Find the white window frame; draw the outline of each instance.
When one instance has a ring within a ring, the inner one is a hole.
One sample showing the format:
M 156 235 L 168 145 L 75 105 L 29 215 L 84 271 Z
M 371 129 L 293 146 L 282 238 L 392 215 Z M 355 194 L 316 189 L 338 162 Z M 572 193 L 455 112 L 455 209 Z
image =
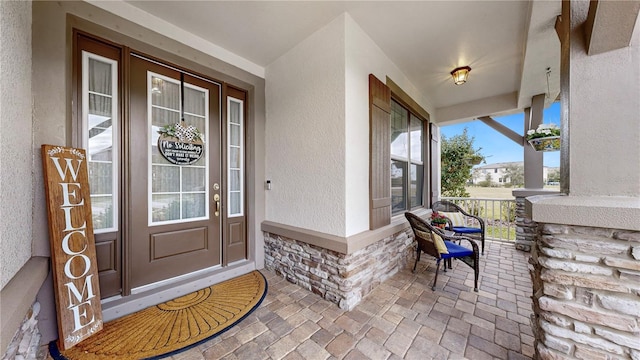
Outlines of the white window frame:
M 203 92 L 205 95 L 205 113 L 204 150 L 207 154 L 207 160 L 204 166 L 197 165 L 183 165 L 167 164 L 162 166 L 180 167 L 180 202 L 182 211 L 182 194 L 200 193 L 202 192 L 182 192 L 182 168 L 188 167 L 205 169 L 205 182 L 204 195 L 206 200 L 205 211 L 205 215 L 201 217 L 182 219 L 159 221 L 153 221 L 153 209 L 151 205 L 151 201 L 153 197 L 152 185 L 153 179 L 153 169 L 151 144 L 156 144 L 160 135 L 153 129 L 152 122 L 153 107 L 152 100 L 152 78 L 154 77 L 162 79 L 162 81 L 174 83 L 180 86 L 180 80 L 174 79 L 151 71 L 147 71 L 147 119 L 148 137 L 151 141 L 147 148 L 148 154 L 148 173 L 147 195 L 148 213 L 148 225 L 151 227 L 172 224 L 176 224 L 192 222 L 196 221 L 209 220 L 210 216 L 209 182 L 210 156 L 206 150 L 207 143 L 206 142 L 209 137 L 210 120 L 209 107 L 209 90 L 185 82 L 184 87 Z M 180 101 L 180 108 L 175 111 L 180 112 L 182 105 L 182 101 Z M 184 113 L 188 115 L 201 116 L 200 115 Z M 175 109 L 167 109 L 172 111 Z
M 230 96 L 228 96 L 227 99 L 227 197 L 228 201 L 227 212 L 227 217 L 231 218 L 244 216 L 245 179 L 244 166 L 244 101 Z M 232 193 L 239 193 L 240 204 L 238 213 L 232 213 L 230 201 Z M 239 105 L 239 124 L 231 123 L 231 111 L 228 110 L 231 108 L 231 103 L 235 103 Z M 231 145 L 231 126 L 239 126 L 240 145 Z M 239 190 L 231 191 L 231 176 L 232 170 L 239 171 Z M 239 152 L 239 160 L 238 158 L 239 168 L 231 168 L 231 148 L 238 148 Z
M 118 112 L 118 99 L 119 95 L 118 90 L 118 61 L 82 50 L 82 130 L 82 147 L 88 151 L 89 137 L 89 60 L 92 59 L 109 64 L 113 67 L 111 72 L 112 82 L 111 100 L 112 107 L 111 111 L 112 145 L 112 213 L 114 226 L 108 228 L 94 229 L 94 233 L 98 234 L 119 231 L 119 210 L 118 201 L 119 197 L 118 188 L 119 170 L 120 166 L 118 149 L 119 139 L 118 135 L 119 131 L 118 125 L 119 121 Z M 90 154 L 87 154 L 87 161 L 90 162 Z M 102 96 L 110 96 L 105 94 L 98 94 Z

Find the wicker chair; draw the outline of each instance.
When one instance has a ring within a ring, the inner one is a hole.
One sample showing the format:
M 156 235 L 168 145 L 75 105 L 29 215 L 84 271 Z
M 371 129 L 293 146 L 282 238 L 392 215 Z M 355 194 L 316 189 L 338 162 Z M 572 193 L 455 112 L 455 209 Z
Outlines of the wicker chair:
M 475 224 L 476 222 L 478 226 L 460 226 L 460 224 L 455 224 L 448 218 L 448 229 L 455 232 L 455 235 L 467 236 L 480 241 L 482 253 L 484 256 L 485 244 L 485 229 L 486 229 L 484 221 L 481 217 L 474 215 L 468 213 L 459 206 L 451 202 L 442 200 L 432 203 L 432 210 L 441 213 L 446 213 L 443 215 L 447 216 L 447 213 L 456 213 L 461 214 L 465 224 L 467 223 L 466 219 L 470 217 Z
M 451 258 L 459 259 L 474 270 L 474 291 L 478 292 L 479 264 L 479 255 L 478 246 L 472 239 L 462 236 L 451 236 L 447 235 L 440 229 L 433 226 L 419 217 L 409 212 L 405 212 L 405 216 L 410 224 L 417 242 L 417 251 L 416 260 L 412 271 L 415 272 L 421 253 L 424 252 L 436 258 L 436 273 L 431 290 L 435 290 L 441 260 L 445 260 L 444 271 L 446 271 L 447 263 L 451 269 Z M 439 235 L 444 241 L 448 254 L 441 254 L 437 249 L 432 236 L 432 233 Z M 468 241 L 472 249 L 454 243 L 454 241 L 460 242 L 463 241 Z

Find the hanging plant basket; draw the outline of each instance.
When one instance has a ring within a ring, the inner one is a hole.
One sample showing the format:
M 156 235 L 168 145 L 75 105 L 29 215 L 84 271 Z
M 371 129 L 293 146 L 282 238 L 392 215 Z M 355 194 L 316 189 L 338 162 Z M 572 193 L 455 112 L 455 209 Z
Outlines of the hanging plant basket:
M 558 151 L 560 150 L 560 136 L 550 136 L 548 137 L 544 137 L 528 140 L 529 144 L 537 151 L 545 152 Z

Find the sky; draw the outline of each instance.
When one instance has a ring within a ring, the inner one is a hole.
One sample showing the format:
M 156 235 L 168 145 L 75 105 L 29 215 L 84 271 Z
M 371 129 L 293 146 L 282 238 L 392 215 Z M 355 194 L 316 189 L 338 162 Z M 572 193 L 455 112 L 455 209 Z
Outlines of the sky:
M 480 164 L 480 166 L 503 162 L 510 162 L 523 161 L 524 148 L 479 120 L 473 120 L 469 122 L 446 126 L 441 127 L 441 134 L 449 138 L 462 133 L 465 127 L 468 129 L 468 135 L 474 138 L 474 148 L 481 148 L 480 153 L 486 158 L 486 164 Z M 499 117 L 492 117 L 497 121 L 519 134 L 524 134 L 524 113 L 519 113 L 511 115 Z M 552 123 L 560 126 L 560 102 L 555 102 L 543 111 L 543 123 L 547 124 Z M 543 162 L 544 166 L 553 167 L 560 167 L 560 151 L 543 153 Z

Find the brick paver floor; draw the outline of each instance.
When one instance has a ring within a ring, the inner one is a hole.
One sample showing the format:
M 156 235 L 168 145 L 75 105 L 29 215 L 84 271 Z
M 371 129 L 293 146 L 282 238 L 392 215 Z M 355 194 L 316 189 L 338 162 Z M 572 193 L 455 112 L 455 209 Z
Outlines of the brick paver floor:
M 182 353 L 172 356 L 173 360 L 232 359 L 250 360 L 269 359 L 426 359 L 530 359 L 533 354 L 533 337 L 529 320 L 531 312 L 531 283 L 527 267 L 528 254 L 515 250 L 513 244 L 487 241 L 485 253 L 481 258 L 480 292 L 473 292 L 473 271 L 463 263 L 454 260 L 453 269 L 439 275 L 436 291 L 430 289 L 435 269 L 435 261 L 424 254 L 415 274 L 408 268 L 396 274 L 368 294 L 354 310 L 347 312 L 313 294 L 290 283 L 270 271 L 262 270 L 268 281 L 269 291 L 261 306 L 238 325 L 220 336 Z

